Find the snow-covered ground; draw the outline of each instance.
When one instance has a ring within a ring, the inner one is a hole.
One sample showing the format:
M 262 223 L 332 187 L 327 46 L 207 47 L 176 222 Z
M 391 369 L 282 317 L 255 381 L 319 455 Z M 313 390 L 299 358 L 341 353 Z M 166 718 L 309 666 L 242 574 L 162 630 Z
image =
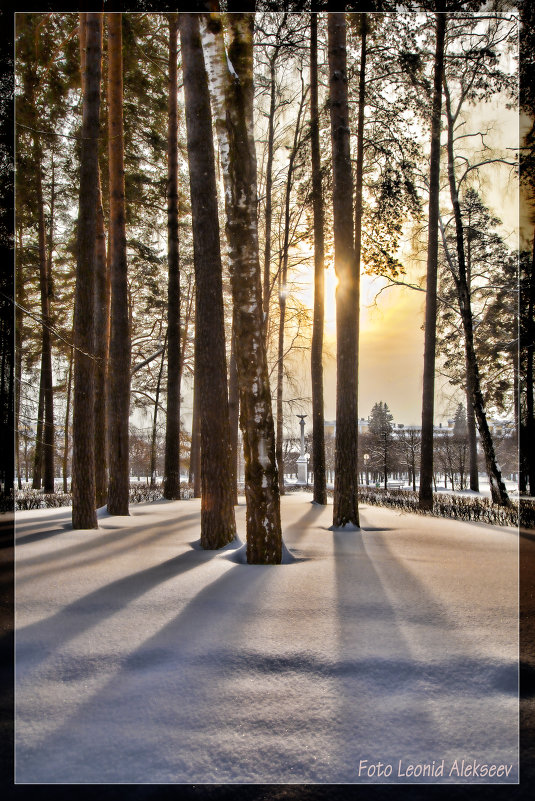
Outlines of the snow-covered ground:
M 236 561 L 236 547 L 209 553 L 199 549 L 199 501 L 159 502 L 131 507 L 131 517 L 100 516 L 98 531 L 72 531 L 69 508 L 17 513 L 16 610 L 16 781 L 21 782 L 189 783 L 502 782 L 518 782 L 517 623 L 517 534 L 514 530 L 411 515 L 384 508 L 361 505 L 361 531 L 329 531 L 333 511 L 310 503 L 311 494 L 297 493 L 282 498 L 284 539 L 295 560 L 280 566 L 247 566 Z M 244 502 L 236 510 L 240 537 L 246 536 Z M 495 776 L 485 775 L 483 766 L 494 766 Z

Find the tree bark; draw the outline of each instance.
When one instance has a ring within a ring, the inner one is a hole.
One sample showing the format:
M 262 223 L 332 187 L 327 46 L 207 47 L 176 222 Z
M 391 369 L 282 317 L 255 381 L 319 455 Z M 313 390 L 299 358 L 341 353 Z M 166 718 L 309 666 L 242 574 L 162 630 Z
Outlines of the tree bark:
M 169 68 L 168 105 L 168 184 L 167 188 L 168 240 L 168 327 L 167 332 L 168 350 L 167 397 L 167 414 L 165 448 L 164 485 L 163 496 L 169 500 L 180 499 L 180 394 L 181 372 L 180 313 L 180 269 L 179 246 L 178 191 L 178 164 L 177 51 L 178 21 L 176 13 L 169 16 Z
M 479 491 L 478 465 L 477 436 L 476 421 L 473 407 L 468 389 L 466 389 L 466 414 L 467 432 L 469 455 L 469 475 L 470 489 L 477 492 Z M 469 215 L 469 222 L 466 239 L 467 247 L 466 270 L 468 291 L 471 292 L 472 252 L 471 241 L 472 243 L 472 229 Z M 465 357 L 466 372 L 468 372 L 468 368 Z
M 448 127 L 447 147 L 448 155 L 448 179 L 455 223 L 458 276 L 454 275 L 464 335 L 467 375 L 467 386 L 471 404 L 473 408 L 485 457 L 486 469 L 489 480 L 492 500 L 496 504 L 507 506 L 511 504 L 497 464 L 492 438 L 485 412 L 483 395 L 481 389 L 478 365 L 474 342 L 470 293 L 467 276 L 464 242 L 464 229 L 455 174 L 454 149 L 454 121 L 447 83 L 444 84 Z
M 419 499 L 419 508 L 423 510 L 433 510 L 433 444 L 435 365 L 437 304 L 436 290 L 437 280 L 440 173 L 440 146 L 442 95 L 442 85 L 444 70 L 444 45 L 447 21 L 445 13 L 436 13 L 436 37 L 434 71 L 434 81 L 431 132 L 428 221 L 427 267 L 423 382 L 422 407 L 422 430 Z
M 230 442 L 221 260 L 217 200 L 217 191 L 209 92 L 201 41 L 198 14 L 181 14 L 180 30 L 184 83 L 188 155 L 192 212 L 197 316 L 198 324 L 195 335 L 195 358 L 200 400 L 201 467 L 201 546 L 206 549 L 218 549 L 232 541 L 236 535 L 230 455 Z
M 113 402 L 109 404 L 108 421 L 109 466 L 108 511 L 114 515 L 129 515 L 129 439 L 130 365 L 131 353 L 128 304 L 126 244 L 123 127 L 122 27 L 122 13 L 108 13 L 108 106 L 109 141 L 110 205 L 109 239 L 110 243 L 111 316 L 109 368 L 109 395 Z
M 50 326 L 50 297 L 51 293 L 49 263 L 46 250 L 46 234 L 44 204 L 42 184 L 42 154 L 37 136 L 34 135 L 34 153 L 36 168 L 36 196 L 38 211 L 40 284 L 42 327 L 42 358 L 41 365 L 43 385 L 44 409 L 42 444 L 43 464 L 43 489 L 45 493 L 54 493 L 54 432 L 53 389 L 51 339 Z
M 238 504 L 238 441 L 239 419 L 239 393 L 236 348 L 236 338 L 233 324 L 231 337 L 231 349 L 229 365 L 229 413 L 230 435 L 231 459 L 231 469 L 233 492 L 234 504 Z
M 313 429 L 312 442 L 313 473 L 314 477 L 313 492 L 313 499 L 316 504 L 327 505 L 325 459 L 323 372 L 324 298 L 324 223 L 319 132 L 318 88 L 317 37 L 317 16 L 313 12 L 311 20 L 310 63 L 310 85 L 311 89 L 310 114 L 313 220 L 314 236 L 314 292 L 313 325 L 311 352 L 312 416 Z
M 523 348 L 526 367 L 525 381 L 526 385 L 526 415 L 525 436 L 521 444 L 521 454 L 525 463 L 530 495 L 535 496 L 535 420 L 534 397 L 534 377 L 533 364 L 535 341 L 534 309 L 535 297 L 535 238 L 534 236 L 531 262 L 529 263 L 530 273 L 527 277 L 527 308 L 521 310 L 525 317 L 526 340 Z
M 64 430 L 64 440 L 62 466 L 63 490 L 66 494 L 68 491 L 68 469 L 69 435 L 70 413 L 71 402 L 72 382 L 73 365 L 74 357 L 73 349 L 71 348 L 69 363 L 67 386 L 66 406 Z
M 468 446 L 469 452 L 469 486 L 472 491 L 479 492 L 478 461 L 477 438 L 476 421 L 473 408 L 468 391 L 466 392 L 467 424 Z
M 108 270 L 105 228 L 99 166 L 96 240 L 95 253 L 95 279 L 96 285 L 95 310 L 95 471 L 96 508 L 104 506 L 107 500 L 108 480 L 107 414 L 107 397 L 108 363 L 110 328 L 110 286 Z
M 110 327 L 110 288 L 101 182 L 100 164 L 98 170 L 98 192 L 95 255 L 95 410 L 95 484 L 96 507 L 100 508 L 106 504 L 108 487 L 107 401 L 108 362 Z M 79 20 L 80 56 L 82 80 L 82 93 L 85 86 L 85 68 L 87 25 L 85 13 L 80 13 Z M 66 484 L 66 477 L 64 472 L 64 487 Z
M 274 147 L 274 126 L 276 91 L 275 82 L 275 53 L 270 61 L 270 104 L 268 120 L 268 132 L 266 174 L 266 196 L 265 221 L 263 283 L 262 299 L 263 303 L 263 317 L 264 333 L 266 337 L 269 323 L 269 309 L 271 289 L 271 238 L 272 216 L 272 179 Z
M 337 363 L 335 469 L 335 481 L 333 505 L 333 528 L 340 528 L 348 524 L 359 526 L 358 493 L 358 334 L 359 286 L 353 239 L 353 206 L 352 202 L 353 184 L 350 152 L 346 49 L 346 25 L 344 13 L 328 13 L 328 48 L 331 130 L 333 169 L 333 202 L 335 269 L 338 280 L 336 295 Z
M 254 14 L 234 13 L 229 18 L 231 39 L 227 57 L 220 14 L 211 14 L 203 20 L 203 40 L 205 56 L 209 69 L 210 83 L 224 173 L 227 222 L 227 233 L 238 359 L 238 377 L 240 392 L 240 423 L 244 442 L 247 543 L 247 562 L 255 564 L 279 564 L 282 559 L 282 541 L 278 479 L 275 455 L 275 440 L 265 343 L 263 333 L 262 297 L 257 224 L 257 180 L 253 117 L 253 36 Z
M 74 529 L 98 528 L 95 507 L 94 402 L 94 262 L 96 231 L 96 214 L 98 202 L 98 151 L 102 32 L 102 14 L 87 13 L 86 61 L 83 100 L 83 111 L 77 253 L 74 323 L 74 346 L 73 453 L 73 496 L 72 523 Z
M 32 489 L 41 489 L 42 485 L 43 459 L 43 438 L 44 416 L 44 373 L 42 363 L 43 359 L 41 355 L 40 381 L 39 388 L 36 434 L 34 451 L 32 481 Z
M 150 474 L 150 485 L 155 486 L 157 451 L 157 421 L 159 406 L 159 402 L 161 387 L 161 382 L 165 357 L 165 355 L 167 340 L 166 336 L 159 369 L 158 374 L 155 397 L 152 432 L 151 445 Z M 178 498 L 180 498 L 180 485 L 178 488 Z M 164 497 L 168 497 L 165 494 L 165 487 L 164 490 Z
M 190 484 L 193 480 L 193 493 L 195 498 L 201 497 L 201 477 L 200 473 L 201 455 L 200 422 L 200 409 L 199 411 L 200 402 L 199 385 L 196 364 L 194 370 L 193 404 L 191 445 L 190 458 Z M 197 327 L 197 315 L 196 317 L 196 329 Z
M 22 476 L 20 446 L 20 420 L 21 400 L 22 378 L 22 311 L 17 303 L 15 307 L 15 408 L 15 448 L 16 462 L 17 484 L 18 489 L 22 490 Z

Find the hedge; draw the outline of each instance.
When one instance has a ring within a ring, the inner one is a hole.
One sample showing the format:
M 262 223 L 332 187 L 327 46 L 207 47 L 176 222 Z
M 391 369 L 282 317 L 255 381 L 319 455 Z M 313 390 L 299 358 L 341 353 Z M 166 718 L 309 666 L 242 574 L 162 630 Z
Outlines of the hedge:
M 59 492 L 44 494 L 42 490 L 26 489 L 15 491 L 15 510 L 19 511 L 35 509 L 55 508 L 72 505 L 72 493 Z M 129 503 L 133 504 L 151 502 L 163 499 L 163 485 L 152 486 L 142 482 L 131 482 L 129 492 Z M 181 499 L 188 499 L 193 497 L 193 485 L 187 484 L 181 484 Z
M 488 524 L 515 527 L 519 526 L 518 501 L 512 499 L 510 507 L 504 507 L 493 504 L 489 498 L 442 493 L 435 493 L 433 497 L 433 509 L 428 511 L 418 509 L 418 493 L 411 490 L 368 487 L 359 487 L 359 502 L 395 508 L 404 511 L 419 514 L 430 514 L 434 516 L 473 522 L 483 522 Z M 535 528 L 535 499 L 522 499 L 520 501 L 520 526 L 524 528 Z M 295 492 L 313 488 L 298 486 L 286 487 L 286 492 Z M 326 491 L 331 498 L 334 490 L 330 489 Z

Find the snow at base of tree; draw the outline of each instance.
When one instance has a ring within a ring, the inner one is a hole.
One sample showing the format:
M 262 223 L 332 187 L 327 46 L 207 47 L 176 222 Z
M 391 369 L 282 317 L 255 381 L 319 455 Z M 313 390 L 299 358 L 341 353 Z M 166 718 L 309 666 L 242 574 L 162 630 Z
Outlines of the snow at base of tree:
M 359 531 L 361 530 L 360 526 L 356 526 L 356 525 L 351 523 L 347 523 L 342 526 L 330 525 L 329 530 L 334 532 L 338 531 L 353 532 Z
M 233 551 L 226 557 L 231 561 L 238 564 L 247 564 L 247 546 L 245 544 Z M 284 543 L 282 545 L 282 557 L 281 564 L 290 564 L 296 561 L 296 557 L 290 552 Z
M 200 550 L 200 500 L 135 504 L 128 519 L 99 514 L 99 530 L 72 530 L 69 508 L 17 513 L 16 617 L 16 779 L 20 783 L 192 783 L 517 782 L 518 774 L 517 621 L 517 534 L 516 530 L 419 516 L 361 504 L 361 531 L 329 531 L 333 508 L 310 504 L 311 493 L 301 492 L 281 498 L 283 534 L 292 561 L 282 566 L 237 564 L 230 560 L 241 552 L 238 539 L 220 552 Z M 465 765 L 504 765 L 511 768 L 498 779 L 449 773 Z M 443 775 L 407 776 L 406 765 L 439 765 L 444 760 Z M 240 541 L 245 539 L 245 505 L 235 507 Z M 391 776 L 370 775 L 369 765 L 392 765 Z

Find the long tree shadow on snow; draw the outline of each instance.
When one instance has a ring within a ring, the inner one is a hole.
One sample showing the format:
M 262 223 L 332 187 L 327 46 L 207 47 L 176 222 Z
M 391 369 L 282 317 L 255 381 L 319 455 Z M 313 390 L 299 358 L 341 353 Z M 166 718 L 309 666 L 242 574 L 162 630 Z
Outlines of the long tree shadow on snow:
M 381 553 L 376 550 L 372 559 L 365 548 L 366 532 L 375 530 L 366 527 L 360 531 L 345 532 L 341 530 L 333 532 L 340 622 L 339 659 L 348 668 L 342 679 L 343 692 L 338 723 L 341 730 L 339 760 L 341 781 L 358 781 L 355 768 L 361 759 L 396 763 L 399 758 L 417 763 L 441 759 L 456 748 L 464 754 L 471 754 L 488 744 L 487 733 L 498 729 L 493 745 L 510 761 L 516 747 L 516 732 L 514 711 L 501 729 L 496 723 L 504 697 L 516 698 L 518 690 L 516 665 L 470 653 L 470 639 L 450 617 L 446 611 L 387 548 L 387 538 L 374 535 L 385 546 Z M 487 726 L 478 732 L 473 720 L 470 703 L 488 711 Z M 461 696 L 470 700 L 465 707 L 453 703 Z M 379 559 L 380 572 L 375 568 L 374 559 Z
M 106 781 L 107 776 L 117 776 L 118 766 L 113 760 L 118 739 L 129 754 L 135 751 L 139 755 L 135 765 L 130 764 L 122 781 L 133 782 L 181 781 L 180 777 L 189 775 L 188 741 L 201 727 L 206 763 L 213 758 L 212 736 L 219 726 L 229 724 L 218 717 L 219 695 L 228 677 L 235 672 L 237 660 L 235 654 L 242 640 L 244 629 L 255 615 L 255 604 L 262 595 L 260 589 L 272 570 L 292 570 L 291 566 L 270 567 L 266 566 L 233 565 L 225 574 L 197 593 L 176 617 L 146 639 L 136 650 L 121 659 L 119 669 L 101 689 L 83 702 L 64 723 L 37 746 L 18 746 L 17 751 L 17 768 L 19 781 Z M 143 721 L 152 732 L 155 721 L 162 736 L 159 745 L 145 739 Z M 144 711 L 138 727 L 132 726 L 122 717 L 135 707 Z M 79 665 L 70 665 L 69 679 L 82 679 L 87 668 L 84 658 Z M 202 691 L 205 708 L 212 712 L 212 718 L 204 712 L 198 720 L 195 702 L 200 686 Z M 175 742 L 171 755 L 164 755 L 166 741 Z M 198 565 L 198 551 L 183 556 L 195 558 Z M 41 766 L 38 775 L 32 770 L 35 763 Z M 180 643 L 180 656 L 177 664 L 176 645 Z M 95 732 L 95 737 L 88 737 L 87 732 Z M 125 690 L 128 694 L 128 704 L 124 700 Z M 223 651 L 217 645 L 225 642 Z
M 21 566 L 27 567 L 40 565 L 44 563 L 67 559 L 79 554 L 85 557 L 80 560 L 75 562 L 75 566 L 86 565 L 113 558 L 126 551 L 130 551 L 132 547 L 131 539 L 136 539 L 135 547 L 161 538 L 172 536 L 180 531 L 187 523 L 200 517 L 199 511 L 186 515 L 181 515 L 168 520 L 155 522 L 145 528 L 136 525 L 129 527 L 121 526 L 119 532 L 110 526 L 103 525 L 97 530 L 93 531 L 98 535 L 91 539 L 30 558 L 21 558 Z M 28 581 L 38 576 L 56 573 L 59 569 L 57 564 L 39 571 L 33 571 L 27 579 L 23 577 L 16 581 Z M 124 545 L 119 548 L 114 547 L 112 554 L 106 550 L 110 544 L 114 545 L 124 541 Z M 103 552 L 97 556 L 84 556 L 99 550 Z
M 37 748 L 19 746 L 17 750 L 17 766 L 26 781 L 32 774 L 32 764 L 46 764 L 45 774 L 33 775 L 36 780 L 64 781 L 66 769 L 68 780 L 105 780 L 107 772 L 113 775 L 118 769 L 113 763 L 114 743 L 122 738 L 143 736 L 143 727 L 135 731 L 121 721 L 122 702 L 113 703 L 128 689 L 128 707 L 146 708 L 145 691 L 135 689 L 150 681 L 150 719 L 156 718 L 163 735 L 169 727 L 171 740 L 176 739 L 177 731 L 182 732 L 185 742 L 175 748 L 168 763 L 151 773 L 149 764 L 154 758 L 154 750 L 149 744 L 132 746 L 141 752 L 135 775 L 125 775 L 124 781 L 176 781 L 191 774 L 188 758 L 188 739 L 199 727 L 194 697 L 201 685 L 205 705 L 213 715 L 212 719 L 201 714 L 203 733 L 203 752 L 208 764 L 212 758 L 222 759 L 212 735 L 222 725 L 227 728 L 231 744 L 225 758 L 231 762 L 233 758 L 231 751 L 239 752 L 242 740 L 236 740 L 239 721 L 223 721 L 218 717 L 219 693 L 227 691 L 235 676 L 244 675 L 245 679 L 256 672 L 285 672 L 285 662 L 244 647 L 247 629 L 254 628 L 259 605 L 262 601 L 262 587 L 276 571 L 293 571 L 293 566 L 254 566 L 234 565 L 222 576 L 198 592 L 175 618 L 147 639 L 132 653 L 117 659 L 114 654 L 107 659 L 86 655 L 82 658 L 53 659 L 45 677 L 50 681 L 82 681 L 97 670 L 117 673 L 96 693 L 89 698 Z M 82 609 L 94 600 L 104 604 L 107 593 L 119 593 L 139 591 L 139 574 L 106 587 L 106 595 L 95 593 L 85 597 Z M 65 618 L 71 634 L 79 633 L 76 604 L 65 609 Z M 161 571 L 143 571 L 142 589 L 162 578 Z M 92 738 L 89 755 L 84 731 L 94 729 L 99 735 Z M 310 509 L 294 526 L 298 529 L 307 519 L 317 516 Z M 182 556 L 182 565 L 194 556 L 198 558 L 199 550 Z M 161 681 L 167 686 L 164 696 L 159 689 Z M 178 642 L 181 652 L 177 664 L 176 647 Z M 171 560 L 166 569 L 172 569 L 177 560 Z
M 64 607 L 50 617 L 17 630 L 16 658 L 19 678 L 47 658 L 57 649 L 90 628 L 97 626 L 136 599 L 162 583 L 178 576 L 202 564 L 212 557 L 215 552 L 207 551 L 201 552 L 192 549 L 168 560 L 105 585 Z

